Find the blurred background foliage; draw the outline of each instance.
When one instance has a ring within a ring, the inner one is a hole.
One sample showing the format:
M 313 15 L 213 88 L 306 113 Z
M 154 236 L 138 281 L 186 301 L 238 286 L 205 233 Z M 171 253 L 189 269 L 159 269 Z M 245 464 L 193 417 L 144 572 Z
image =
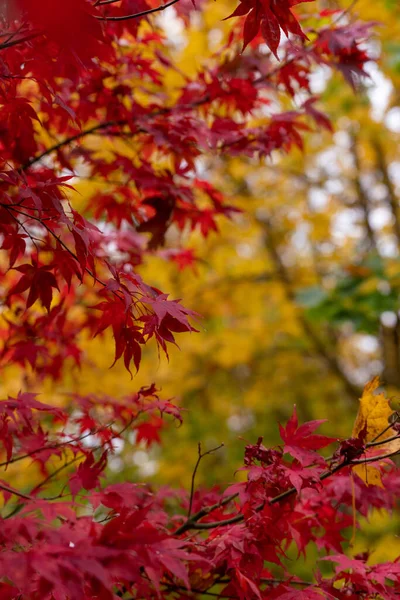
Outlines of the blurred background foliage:
M 242 462 L 244 445 L 263 435 L 266 446 L 279 443 L 277 423 L 286 421 L 296 403 L 301 419 L 325 418 L 324 432 L 334 436 L 350 436 L 360 390 L 373 375 L 380 374 L 391 395 L 397 396 L 400 386 L 400 325 L 399 321 L 400 261 L 400 155 L 400 3 L 396 0 L 354 1 L 349 17 L 378 22 L 369 48 L 378 60 L 369 66 L 369 76 L 355 94 L 342 78 L 321 69 L 314 74 L 313 86 L 321 107 L 333 121 L 334 133 L 314 129 L 306 134 L 304 153 L 297 150 L 260 162 L 228 157 L 211 157 L 200 168 L 241 212 L 228 222 L 220 220 L 220 234 L 212 234 L 205 240 L 198 234 L 181 234 L 171 228 L 167 236 L 167 247 L 191 247 L 198 261 L 181 269 L 174 263 L 166 262 L 160 251 L 139 269 L 145 279 L 202 315 L 198 323 L 199 333 L 179 337 L 180 349 L 171 347 L 169 364 L 154 348 L 146 348 L 140 371 L 132 380 L 121 364 L 108 369 L 113 360 L 113 342 L 106 337 L 85 341 L 86 354 L 81 369 L 67 370 L 61 381 L 35 382 L 33 375 L 9 369 L 2 384 L 3 392 L 13 393 L 22 387 L 41 388 L 45 400 L 63 402 L 64 392 L 105 393 L 119 397 L 155 380 L 165 397 L 174 397 L 185 410 L 183 427 L 165 429 L 162 446 L 123 449 L 110 461 L 111 476 L 116 480 L 148 480 L 154 483 L 189 486 L 199 441 L 205 450 L 224 442 L 224 449 L 205 459 L 199 472 L 198 483 L 222 485 L 231 481 Z M 182 72 L 190 76 L 205 66 L 226 37 L 228 25 L 220 19 L 229 12 L 228 1 L 208 2 L 206 11 L 185 28 L 169 12 L 170 52 Z M 381 526 L 382 515 L 366 525 L 365 536 L 356 543 L 357 552 L 371 543 L 381 559 L 382 551 L 389 552 L 385 533 L 393 531 L 393 523 Z M 75 202 L 88 205 L 95 192 L 93 181 L 77 181 Z M 172 95 L 182 76 L 178 71 L 165 69 L 165 90 Z M 347 8 L 349 0 L 319 1 L 319 8 Z M 312 25 L 313 4 L 306 5 Z M 400 554 L 400 548 L 391 545 L 390 553 Z M 16 477 L 24 477 L 20 467 Z

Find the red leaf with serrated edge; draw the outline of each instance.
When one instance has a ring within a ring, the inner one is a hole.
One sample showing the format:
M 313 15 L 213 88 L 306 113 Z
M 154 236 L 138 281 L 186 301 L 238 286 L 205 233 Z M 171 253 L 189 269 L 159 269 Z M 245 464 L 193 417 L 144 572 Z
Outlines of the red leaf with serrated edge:
M 233 196 L 247 177 L 239 163 L 262 166 L 274 153 L 319 146 L 302 143 L 312 135 L 309 116 L 320 126 L 329 127 L 311 95 L 314 69 L 338 69 L 353 84 L 363 71 L 367 57 L 366 29 L 356 24 L 349 13 L 338 24 L 326 14 L 321 32 L 318 9 L 305 11 L 312 39 L 308 45 L 293 8 L 302 0 L 244 0 L 233 4 L 231 28 L 194 73 L 186 73 L 170 50 L 169 27 L 160 22 L 152 28 L 135 13 L 163 11 L 161 0 L 0 0 L 1 31 L 0 174 L 0 287 L 6 300 L 0 319 L 0 366 L 29 390 L 16 398 L 0 399 L 0 465 L 16 464 L 0 486 L 3 503 L 0 537 L 0 600 L 110 600 L 120 596 L 145 600 L 210 596 L 254 600 L 395 598 L 400 582 L 399 561 L 370 566 L 366 556 L 339 560 L 339 566 L 301 581 L 289 572 L 296 569 L 296 553 L 340 556 L 348 550 L 347 534 L 360 514 L 364 521 L 370 510 L 392 510 L 399 497 L 398 466 L 386 462 L 379 491 L 351 476 L 352 465 L 362 457 L 366 439 L 346 440 L 328 460 L 319 451 L 332 440 L 316 434 L 317 421 L 299 425 L 295 412 L 282 432 L 282 445 L 271 449 L 267 436 L 246 444 L 243 469 L 248 479 L 227 488 L 196 486 L 173 489 L 141 482 L 103 487 L 108 452 L 112 480 L 123 481 L 140 458 L 137 448 L 157 445 L 170 421 L 179 427 L 180 411 L 169 401 L 162 401 L 154 384 L 119 399 L 125 384 L 117 378 L 110 397 L 93 392 L 100 382 L 81 381 L 86 393 L 59 398 L 68 382 L 79 390 L 81 375 L 70 367 L 97 360 L 85 351 L 88 335 L 113 334 L 116 356 L 130 373 L 138 368 L 143 346 L 151 337 L 164 352 L 182 332 L 194 331 L 195 314 L 140 278 L 137 273 L 149 255 L 162 253 L 182 267 L 193 264 L 194 254 L 181 246 L 196 229 L 204 237 L 217 232 L 221 221 L 238 211 L 226 201 L 225 193 Z M 49 378 L 61 380 L 52 403 L 68 406 L 68 414 L 39 401 L 29 389 L 36 380 L 50 393 Z M 175 2 L 178 20 L 190 35 L 191 2 Z M 227 157 L 240 165 L 225 181 L 221 170 Z M 68 184 L 71 177 L 82 180 L 80 200 Z M 243 27 L 245 53 L 237 56 Z M 174 78 L 174 90 L 167 94 L 165 80 Z M 211 184 L 217 168 L 221 190 Z M 196 447 L 193 455 L 180 458 L 196 465 Z M 274 56 L 282 53 L 284 63 L 276 66 Z M 153 283 L 164 280 L 163 273 L 154 273 Z M 96 342 L 102 352 L 108 335 Z M 291 38 L 280 46 L 282 32 Z M 156 460 L 161 471 L 169 465 Z
M 85 461 L 80 464 L 75 474 L 70 479 L 69 484 L 72 495 L 75 496 L 82 489 L 90 490 L 100 486 L 100 477 L 104 470 L 107 464 L 107 452 L 104 452 L 98 461 L 96 463 L 93 453 L 90 453 L 85 460 Z
M 29 289 L 26 305 L 28 309 L 36 300 L 40 299 L 43 305 L 49 313 L 53 294 L 53 288 L 59 290 L 59 288 L 54 274 L 48 271 L 53 267 L 49 266 L 40 267 L 34 263 L 33 265 L 25 264 L 15 268 L 24 274 L 17 284 L 10 290 L 9 295 L 19 294 Z
M 259 31 L 260 27 L 260 13 L 256 5 L 256 8 L 253 8 L 245 19 L 243 31 L 243 46 L 242 51 L 244 51 L 248 44 L 255 38 Z
M 70 291 L 73 277 L 77 277 L 81 283 L 83 278 L 82 270 L 78 262 L 68 251 L 59 248 L 54 251 L 54 256 L 55 266 L 65 281 Z
M 325 421 L 323 420 L 317 420 L 306 423 L 298 427 L 298 422 L 296 408 L 294 406 L 293 414 L 285 427 L 279 426 L 281 437 L 284 443 L 284 451 L 290 454 L 300 462 L 303 466 L 307 466 L 317 462 L 323 462 L 323 458 L 314 451 L 325 447 L 337 440 L 336 439 L 312 433 Z
M 135 429 L 137 433 L 137 442 L 145 441 L 146 447 L 150 447 L 154 443 L 161 443 L 160 432 L 164 424 L 163 420 L 158 417 L 154 417 L 151 421 L 138 425 Z
M 247 577 L 237 568 L 234 573 L 235 579 L 237 580 L 238 586 L 237 588 L 240 596 L 243 600 L 247 600 L 249 598 L 257 598 L 261 600 L 261 592 L 258 588 L 256 584 Z
M 280 41 L 281 36 L 279 23 L 272 11 L 268 11 L 263 16 L 261 20 L 261 32 L 268 46 L 274 55 L 278 58 L 277 51 Z
M 230 19 L 230 18 L 238 16 L 243 16 L 247 14 L 254 6 L 254 2 L 251 0 L 241 0 L 241 1 L 237 8 L 227 17 L 226 16 L 224 20 Z
M 261 26 L 261 32 L 266 42 L 275 56 L 280 40 L 280 29 L 282 29 L 286 35 L 292 33 L 304 39 L 307 39 L 301 28 L 298 21 L 292 12 L 291 7 L 303 1 L 313 1 L 311 0 L 301 0 L 297 1 L 287 0 L 249 0 L 241 2 L 233 13 L 227 18 L 247 15 L 244 22 L 243 39 L 243 50 L 257 35 Z
M 139 368 L 142 352 L 140 344 L 144 344 L 144 340 L 142 332 L 136 327 L 130 326 L 132 327 L 125 327 L 122 332 L 122 335 L 124 339 L 124 348 L 123 352 L 124 356 L 124 363 L 125 367 L 132 377 L 132 374 L 130 370 L 130 363 L 133 361 L 137 372 Z M 114 364 L 122 354 L 122 352 L 118 357 L 116 353 Z
M 19 256 L 24 254 L 26 248 L 26 244 L 25 240 L 28 236 L 25 234 L 19 234 L 15 232 L 4 236 L 3 242 L 1 248 L 10 251 L 9 260 L 9 266 L 12 268 Z

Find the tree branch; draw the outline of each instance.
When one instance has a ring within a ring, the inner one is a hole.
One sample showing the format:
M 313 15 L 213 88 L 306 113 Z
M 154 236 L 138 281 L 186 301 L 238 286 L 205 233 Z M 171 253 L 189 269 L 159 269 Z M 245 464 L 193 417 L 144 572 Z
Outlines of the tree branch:
M 362 173 L 360 160 L 358 152 L 357 139 L 353 132 L 352 137 L 351 152 L 352 154 L 355 172 L 354 179 L 354 184 L 356 192 L 358 205 L 362 212 L 363 216 L 364 225 L 366 232 L 366 236 L 368 244 L 374 251 L 378 253 L 377 243 L 375 233 L 371 226 L 369 219 L 370 213 L 370 200 L 367 192 L 361 180 L 361 173 Z
M 0 45 L 0 50 L 1 50 L 17 45 L 21 43 L 27 42 L 39 36 L 41 34 L 37 33 L 33 33 L 31 34 L 26 36 L 15 40 L 5 42 L 1 44 Z
M 296 302 L 295 294 L 293 290 L 292 282 L 273 241 L 273 232 L 271 224 L 268 219 L 263 217 L 262 219 L 258 219 L 260 226 L 264 229 L 265 235 L 265 245 L 275 266 L 277 274 L 281 282 L 288 302 L 297 308 L 297 317 L 304 332 L 312 343 L 316 351 L 326 363 L 330 369 L 342 382 L 349 396 L 353 398 L 358 398 L 360 393 L 360 389 L 350 381 L 346 374 L 341 367 L 335 354 L 331 353 L 328 348 L 326 341 L 321 338 L 307 320 L 303 314 L 298 308 Z
M 222 448 L 225 445 L 222 443 L 218 446 L 203 453 L 201 451 L 201 444 L 199 441 L 198 446 L 198 458 L 195 465 L 192 475 L 191 482 L 191 487 L 189 504 L 188 513 L 188 519 L 190 518 L 192 507 L 194 495 L 194 491 L 195 479 L 197 471 L 201 461 L 205 456 L 209 455 L 218 450 Z
M 0 463 L 0 467 L 7 466 L 14 463 L 19 461 L 30 457 L 47 450 L 55 449 L 78 442 L 90 436 L 91 435 L 95 435 L 104 430 L 112 426 L 112 424 L 106 426 L 95 431 L 91 431 L 77 438 L 62 442 L 47 445 L 20 456 L 18 456 L 7 461 Z
M 45 157 L 60 149 L 64 146 L 68 145 L 75 141 L 87 136 L 95 133 L 100 130 L 110 127 L 121 126 L 128 124 L 129 120 L 123 119 L 125 120 L 110 121 L 106 121 L 93 126 L 85 130 L 83 130 L 59 142 L 48 148 L 41 153 L 31 158 L 19 168 L 19 171 L 24 171 L 34 164 L 41 161 Z
M 167 4 L 145 10 L 138 13 L 122 16 L 112 16 L 108 17 L 102 16 L 95 16 L 96 19 L 106 21 L 123 21 L 130 20 L 138 18 L 154 13 L 160 12 L 177 3 L 180 0 L 171 0 Z M 113 2 L 107 1 L 98 3 L 98 5 L 110 4 Z
M 224 503 L 224 502 L 203 509 L 191 517 L 187 519 L 185 523 L 174 532 L 175 536 L 190 530 L 206 530 L 242 522 L 244 521 L 244 515 L 240 513 L 224 520 L 205 523 L 197 523 L 198 520 L 210 512 Z M 340 463 L 330 468 L 319 476 L 319 480 L 322 482 L 344 468 L 349 466 L 367 463 L 377 462 L 400 454 L 400 449 L 386 454 L 359 460 L 346 458 Z M 264 507 L 266 503 L 273 505 L 278 503 L 298 493 L 296 487 L 291 487 L 272 498 L 261 503 L 255 508 L 255 512 L 260 512 Z M 367 448 L 385 444 L 400 438 L 399 434 L 378 443 L 375 441 L 369 442 L 364 446 Z M 234 499 L 238 494 L 235 494 L 225 499 L 225 503 Z
M 398 200 L 395 190 L 395 188 L 390 178 L 385 153 L 380 141 L 376 138 L 371 141 L 374 149 L 378 168 L 387 191 L 387 197 L 393 219 L 393 226 L 398 246 L 400 249 L 400 222 Z
M 1 483 L 0 486 L 0 490 L 6 491 L 7 492 L 13 495 L 15 495 L 21 498 L 35 502 L 36 500 L 35 498 L 29 495 L 7 486 L 3 483 Z

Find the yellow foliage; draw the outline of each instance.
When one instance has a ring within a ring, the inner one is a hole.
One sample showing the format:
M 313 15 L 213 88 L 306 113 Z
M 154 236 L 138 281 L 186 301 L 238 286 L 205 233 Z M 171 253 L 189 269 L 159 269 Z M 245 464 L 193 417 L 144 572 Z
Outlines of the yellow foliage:
M 389 425 L 389 420 L 394 413 L 390 406 L 389 401 L 383 393 L 376 394 L 374 393 L 379 386 L 379 377 L 377 376 L 366 384 L 360 402 L 359 409 L 353 429 L 352 436 L 357 438 L 361 435 L 366 443 L 371 442 L 380 441 L 383 443 L 373 448 L 375 454 L 379 452 L 379 455 L 387 455 L 400 450 L 400 440 L 393 440 L 385 443 L 385 440 L 389 439 L 396 435 L 396 431 Z M 375 485 L 383 487 L 380 471 L 376 464 L 365 463 L 353 467 L 354 472 L 369 485 Z
M 361 518 L 359 522 L 359 534 L 352 549 L 352 554 L 355 555 L 365 552 L 371 552 L 371 556 L 369 562 L 371 565 L 381 563 L 387 561 L 395 561 L 400 554 L 400 538 L 392 536 L 392 532 L 399 529 L 399 516 L 395 514 L 391 514 L 385 511 L 380 511 L 373 509 L 367 518 Z

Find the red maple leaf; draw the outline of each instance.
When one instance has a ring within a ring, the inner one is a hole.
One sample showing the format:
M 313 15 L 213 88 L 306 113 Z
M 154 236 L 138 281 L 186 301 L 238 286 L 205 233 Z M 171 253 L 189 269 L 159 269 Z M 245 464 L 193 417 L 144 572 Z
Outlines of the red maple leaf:
M 160 432 L 164 424 L 163 420 L 159 417 L 153 417 L 150 421 L 143 423 L 139 424 L 135 429 L 137 433 L 137 442 L 145 441 L 146 447 L 150 447 L 153 443 L 161 443 Z
M 53 267 L 50 265 L 40 266 L 35 263 L 31 264 L 24 264 L 14 269 L 24 274 L 15 286 L 9 291 L 9 297 L 15 294 L 20 294 L 29 289 L 29 292 L 25 307 L 29 308 L 38 298 L 49 313 L 53 294 L 53 288 L 59 290 L 58 284 L 53 273 L 50 272 Z
M 286 35 L 292 33 L 306 39 L 306 37 L 291 9 L 291 7 L 302 2 L 314 1 L 312 0 L 241 0 L 239 5 L 233 13 L 228 18 L 247 15 L 244 22 L 243 39 L 243 50 L 257 35 L 261 27 L 261 32 L 265 41 L 273 53 L 277 56 L 277 49 L 279 45 L 280 37 L 280 29 L 282 29 Z
M 293 414 L 285 427 L 279 426 L 280 434 L 284 444 L 284 451 L 290 454 L 299 461 L 302 466 L 307 466 L 317 462 L 323 462 L 323 458 L 314 451 L 325 447 L 334 442 L 336 438 L 332 438 L 313 433 L 325 420 L 318 420 L 307 422 L 298 427 L 298 420 L 296 410 L 294 406 Z
M 76 473 L 71 478 L 69 482 L 71 493 L 75 496 L 83 488 L 87 490 L 91 490 L 99 486 L 100 482 L 100 477 L 106 467 L 107 461 L 107 452 L 103 453 L 97 462 L 92 452 L 90 452 L 83 463 L 80 463 Z

